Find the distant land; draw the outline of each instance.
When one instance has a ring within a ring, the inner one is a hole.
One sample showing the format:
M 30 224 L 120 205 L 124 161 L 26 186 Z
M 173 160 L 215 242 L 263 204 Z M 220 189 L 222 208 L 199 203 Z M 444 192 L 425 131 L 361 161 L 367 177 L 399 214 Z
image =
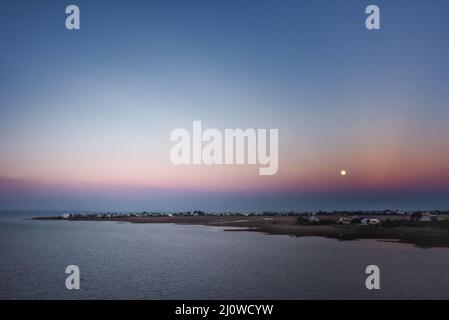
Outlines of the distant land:
M 60 216 L 32 218 L 36 220 L 96 221 L 109 221 L 135 223 L 168 223 L 227 227 L 226 231 L 253 231 L 267 234 L 288 235 L 299 237 L 317 236 L 342 240 L 375 239 L 380 241 L 410 243 L 422 248 L 441 247 L 449 247 L 449 211 L 415 211 L 403 212 L 387 210 L 381 211 L 339 211 L 327 212 L 323 211 L 298 213 L 292 212 L 235 213 L 210 213 L 196 210 L 187 212 L 171 213 L 144 212 L 140 213 L 108 213 L 74 214 L 65 213 Z

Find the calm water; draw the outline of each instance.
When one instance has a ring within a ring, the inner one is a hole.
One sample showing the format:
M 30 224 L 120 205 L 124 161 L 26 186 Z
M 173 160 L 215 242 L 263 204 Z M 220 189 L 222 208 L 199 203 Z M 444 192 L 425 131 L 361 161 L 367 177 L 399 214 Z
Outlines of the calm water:
M 367 299 L 390 298 L 408 299 L 449 298 L 449 248 L 422 249 L 409 245 L 368 241 L 341 242 L 336 240 L 317 238 L 296 238 L 245 232 L 224 232 L 221 228 L 198 226 L 185 226 L 161 224 L 132 224 L 109 222 L 30 221 L 23 215 L 0 214 L 0 299 L 7 299 L 61 299 L 83 298 L 158 299 L 329 299 L 360 298 Z M 381 269 L 381 290 L 373 292 L 365 289 L 365 266 L 376 263 Z M 65 290 L 65 267 L 70 264 L 79 265 L 81 272 L 81 290 Z

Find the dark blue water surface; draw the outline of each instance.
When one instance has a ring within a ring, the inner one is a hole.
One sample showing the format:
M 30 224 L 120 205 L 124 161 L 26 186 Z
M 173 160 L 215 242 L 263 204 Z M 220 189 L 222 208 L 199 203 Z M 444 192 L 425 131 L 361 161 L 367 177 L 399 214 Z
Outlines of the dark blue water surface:
M 38 221 L 27 219 L 43 213 L 1 213 L 0 218 L 0 299 L 249 299 L 335 299 L 356 298 L 371 299 L 388 298 L 411 299 L 449 298 L 449 248 L 420 249 L 411 245 L 366 240 L 344 242 L 323 238 L 298 238 L 247 232 L 224 232 L 223 228 L 167 224 L 136 224 L 105 222 Z M 370 291 L 365 288 L 365 267 L 371 264 L 379 265 L 381 272 L 381 290 Z M 66 290 L 65 285 L 65 267 L 72 264 L 79 266 L 81 273 L 81 290 Z

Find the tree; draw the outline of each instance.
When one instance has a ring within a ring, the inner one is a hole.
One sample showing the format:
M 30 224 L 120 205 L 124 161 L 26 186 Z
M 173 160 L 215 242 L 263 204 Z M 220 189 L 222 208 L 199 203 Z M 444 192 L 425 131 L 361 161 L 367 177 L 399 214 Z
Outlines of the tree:
M 417 220 L 421 219 L 423 215 L 422 212 L 415 212 L 411 215 L 411 219 L 413 220 Z

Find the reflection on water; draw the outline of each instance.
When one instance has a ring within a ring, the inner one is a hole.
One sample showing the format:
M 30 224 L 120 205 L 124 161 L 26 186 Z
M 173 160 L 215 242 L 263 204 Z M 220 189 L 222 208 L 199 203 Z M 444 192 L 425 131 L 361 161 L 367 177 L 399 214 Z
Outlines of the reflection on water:
M 266 235 L 252 232 L 224 232 L 222 228 L 163 224 L 134 224 L 107 222 L 25 221 L 25 215 L 0 214 L 0 299 L 98 298 L 141 299 L 333 299 L 357 298 L 368 299 L 391 298 L 408 299 L 449 298 L 449 248 L 422 249 L 406 244 L 368 240 L 340 242 L 336 240 L 320 238 L 297 238 L 285 236 Z M 381 270 L 381 291 L 369 291 L 365 289 L 365 267 L 371 264 L 377 264 Z M 79 265 L 81 272 L 81 291 L 65 290 L 65 267 L 70 264 Z

